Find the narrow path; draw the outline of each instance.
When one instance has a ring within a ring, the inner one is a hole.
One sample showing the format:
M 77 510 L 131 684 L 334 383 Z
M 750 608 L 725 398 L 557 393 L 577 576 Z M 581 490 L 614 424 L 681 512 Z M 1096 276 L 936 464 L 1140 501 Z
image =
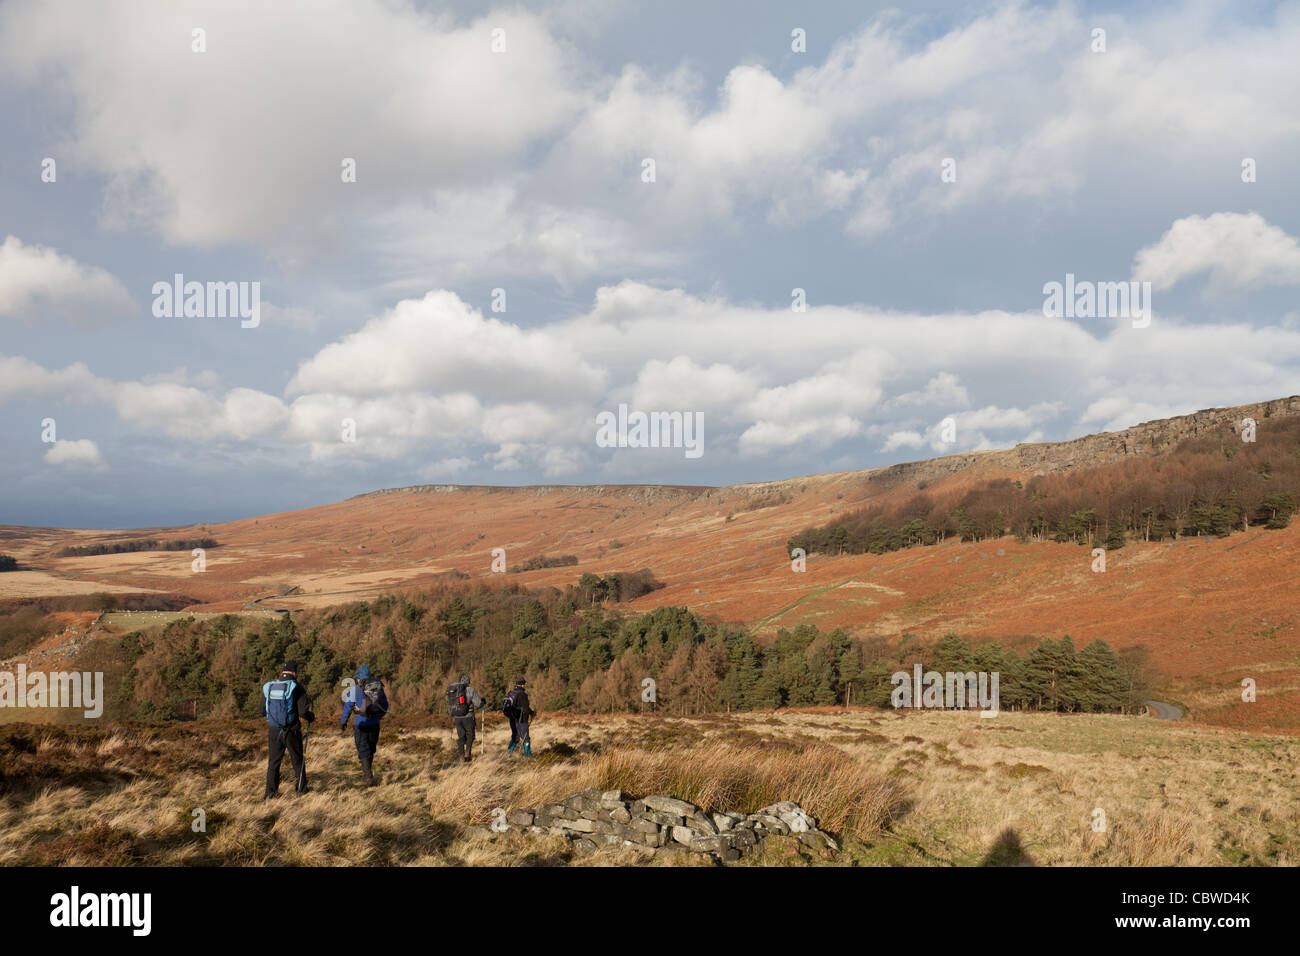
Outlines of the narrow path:
M 273 599 L 288 597 L 300 591 L 299 586 L 295 586 L 286 591 L 279 591 L 256 598 L 245 603 L 244 610 L 260 610 L 271 611 L 282 614 L 290 614 L 290 609 L 265 606 L 262 602 Z
M 779 618 L 791 612 L 806 602 L 821 596 L 830 591 L 847 586 L 856 585 L 893 596 L 899 596 L 901 592 L 885 586 L 861 580 L 860 576 L 852 576 L 842 580 L 826 584 L 807 592 L 791 603 L 768 615 L 756 621 L 751 623 L 750 627 L 756 631 L 773 623 Z
M 840 587 L 854 579 L 850 577 L 837 582 L 832 582 L 810 590 L 791 603 L 753 623 L 751 627 L 756 630 L 766 626 L 808 601 Z
M 1159 701 L 1153 700 L 1144 700 L 1152 716 L 1159 720 L 1169 720 L 1173 721 L 1180 720 L 1183 716 L 1183 711 L 1174 705 Z

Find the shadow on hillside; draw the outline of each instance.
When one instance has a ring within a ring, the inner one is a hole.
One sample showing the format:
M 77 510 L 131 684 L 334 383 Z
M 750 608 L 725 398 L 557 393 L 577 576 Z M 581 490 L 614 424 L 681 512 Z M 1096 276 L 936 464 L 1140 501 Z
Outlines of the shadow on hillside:
M 530 851 L 524 853 L 515 860 L 514 865 L 522 867 L 561 867 L 566 866 L 571 862 L 573 855 L 571 851 L 542 852 L 538 851 Z
M 444 853 L 460 834 L 460 827 L 443 821 L 434 820 L 424 826 L 424 839 L 421 843 L 421 847 L 424 852 Z
M 895 823 L 904 819 L 914 810 L 916 805 L 914 800 L 910 797 L 904 796 L 899 796 L 889 812 L 886 824 L 886 828 L 890 827 Z
M 1007 828 L 996 840 L 982 861 L 980 865 L 987 867 L 1030 867 L 1037 866 L 1031 856 L 1025 851 L 1015 830 Z
M 52 786 L 63 788 L 75 788 L 83 791 L 86 803 L 111 795 L 139 778 L 135 775 L 114 769 L 80 770 L 59 773 L 50 769 L 38 769 L 24 776 L 16 775 L 0 766 L 0 792 L 23 803 L 30 802 Z

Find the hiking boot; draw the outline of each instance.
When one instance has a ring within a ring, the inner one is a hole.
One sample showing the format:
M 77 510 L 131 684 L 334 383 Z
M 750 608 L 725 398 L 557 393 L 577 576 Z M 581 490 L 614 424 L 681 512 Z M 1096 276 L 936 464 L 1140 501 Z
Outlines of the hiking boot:
M 512 741 L 508 747 L 508 752 L 512 754 L 515 750 L 517 745 L 517 741 Z
M 372 769 L 372 760 L 368 758 L 363 758 L 361 762 L 362 767 L 363 785 L 368 787 L 375 785 Z
M 528 757 L 532 757 L 531 748 L 531 742 L 526 740 L 523 744 L 524 755 Z

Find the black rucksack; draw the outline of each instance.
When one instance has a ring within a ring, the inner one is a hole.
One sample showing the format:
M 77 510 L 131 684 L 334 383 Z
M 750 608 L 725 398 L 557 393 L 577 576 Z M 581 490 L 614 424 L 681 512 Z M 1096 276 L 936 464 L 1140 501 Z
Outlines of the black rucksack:
M 450 714 L 453 718 L 469 716 L 471 709 L 467 694 L 468 684 L 456 683 L 447 687 L 447 698 Z
M 383 690 L 382 682 L 376 678 L 365 680 L 360 687 L 358 697 L 358 707 L 363 718 L 372 718 L 383 717 L 386 713 L 386 707 L 382 704 Z
M 505 695 L 502 709 L 504 716 L 510 720 L 518 720 L 520 716 L 520 710 L 515 695 L 516 691 L 512 690 Z

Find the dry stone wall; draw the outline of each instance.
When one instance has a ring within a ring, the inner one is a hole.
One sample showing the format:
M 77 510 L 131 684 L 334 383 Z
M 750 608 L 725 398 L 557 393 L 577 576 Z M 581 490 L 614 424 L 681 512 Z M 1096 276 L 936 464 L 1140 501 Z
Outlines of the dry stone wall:
M 574 841 L 577 849 L 591 853 L 601 847 L 632 846 L 648 853 L 683 852 L 707 854 L 720 862 L 732 862 L 758 847 L 769 834 L 790 835 L 812 849 L 838 851 L 836 840 L 816 827 L 817 820 L 796 804 L 785 800 L 749 814 L 734 812 L 710 813 L 691 803 L 668 795 L 652 795 L 637 799 L 626 799 L 620 790 L 601 790 L 597 788 L 575 793 L 559 803 L 539 805 L 535 810 L 518 809 L 506 815 L 506 828 L 527 833 L 560 835 Z

